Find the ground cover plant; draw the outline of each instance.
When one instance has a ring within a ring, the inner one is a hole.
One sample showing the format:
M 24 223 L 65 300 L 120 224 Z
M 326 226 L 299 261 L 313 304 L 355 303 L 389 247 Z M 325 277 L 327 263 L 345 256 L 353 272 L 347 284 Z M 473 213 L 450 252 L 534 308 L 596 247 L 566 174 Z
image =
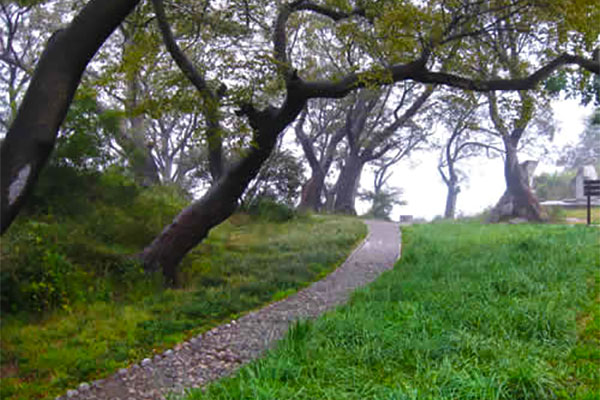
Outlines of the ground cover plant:
M 311 323 L 300 323 L 292 327 L 285 340 L 265 358 L 248 365 L 234 376 L 190 393 L 188 399 L 535 399 L 597 399 L 600 394 L 598 363 L 600 356 L 600 322 L 598 308 L 600 256 L 598 249 L 599 230 L 583 226 L 519 225 L 483 225 L 476 223 L 440 223 L 407 228 L 403 234 L 403 255 L 394 270 L 387 272 L 371 285 L 356 292 L 347 305 Z
M 2 242 L 2 316 L 0 329 L 1 357 L 1 399 L 53 398 L 82 382 L 97 379 L 214 326 L 272 301 L 281 299 L 332 271 L 350 252 L 366 233 L 366 227 L 359 220 L 343 217 L 299 216 L 292 213 L 263 216 L 260 211 L 236 215 L 210 233 L 209 238 L 187 256 L 182 265 L 183 288 L 163 290 L 159 276 L 147 276 L 136 262 L 118 255 L 124 253 L 133 253 L 176 213 L 179 196 L 166 188 L 141 189 L 133 186 L 124 178 L 113 176 L 96 192 L 88 190 L 79 210 L 73 205 L 64 210 L 44 208 L 32 211 L 13 226 Z M 98 200 L 113 188 L 120 201 Z

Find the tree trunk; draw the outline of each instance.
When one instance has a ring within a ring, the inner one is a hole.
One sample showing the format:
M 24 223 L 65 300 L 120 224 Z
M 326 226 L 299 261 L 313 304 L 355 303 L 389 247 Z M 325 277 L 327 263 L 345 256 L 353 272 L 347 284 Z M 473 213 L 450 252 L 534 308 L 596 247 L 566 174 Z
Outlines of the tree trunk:
M 346 160 L 345 164 L 342 169 L 336 185 L 336 198 L 335 200 L 334 211 L 338 213 L 356 215 L 355 204 L 355 199 L 364 163 L 359 156 L 353 153 L 350 153 Z
M 140 83 L 141 79 L 138 70 L 126 74 L 126 88 L 125 111 L 128 116 L 127 121 L 130 125 L 127 125 L 124 120 L 120 127 L 119 137 L 115 138 L 125 151 L 130 168 L 137 183 L 143 186 L 152 186 L 160 183 L 159 173 L 152 153 L 152 149 L 148 142 L 146 136 L 146 122 L 144 114 L 138 111 L 140 104 L 140 99 L 144 94 Z M 125 60 L 136 44 L 134 40 L 135 34 L 122 28 L 121 31 L 125 38 L 125 42 L 123 46 L 123 63 Z
M 490 217 L 490 221 L 495 222 L 512 218 L 523 218 L 529 221 L 540 222 L 545 220 L 539 202 L 530 187 L 529 180 L 529 171 L 527 171 L 527 163 L 519 164 L 516 145 L 512 144 L 509 137 L 504 139 L 506 156 L 504 168 L 507 190 L 498 203 L 494 208 Z
M 139 0 L 91 0 L 66 28 L 55 33 L 50 39 L 38 62 L 29 86 L 16 117 L 1 146 L 0 153 L 1 172 L 0 183 L 0 233 L 4 233 L 17 215 L 48 159 L 54 146 L 58 131 L 81 79 L 82 74 L 92 57 L 112 32 L 116 29 L 139 2 Z
M 460 187 L 457 186 L 457 182 L 453 181 L 447 182 L 447 194 L 445 210 L 444 214 L 444 218 L 449 219 L 455 219 L 456 206 L 457 202 L 457 197 L 460 192 Z
M 124 131 L 125 140 L 123 140 L 130 166 L 136 181 L 143 186 L 150 186 L 160 184 L 160 179 L 158 169 L 152 155 L 152 148 L 146 143 L 145 126 L 143 114 L 128 119 L 130 122 L 129 132 Z
M 298 209 L 305 211 L 307 210 L 318 211 L 322 208 L 321 198 L 321 194 L 323 190 L 324 182 L 324 178 L 323 174 L 318 171 L 313 170 L 311 178 L 304 184 L 302 189 L 301 196 L 301 200 Z

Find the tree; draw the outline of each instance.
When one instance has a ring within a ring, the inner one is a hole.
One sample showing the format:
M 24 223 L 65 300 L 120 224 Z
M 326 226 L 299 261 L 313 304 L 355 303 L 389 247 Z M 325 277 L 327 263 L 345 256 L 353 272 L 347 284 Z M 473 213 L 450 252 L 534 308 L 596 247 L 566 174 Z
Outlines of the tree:
M 394 174 L 388 170 L 405 156 L 404 149 L 400 148 L 396 153 L 391 156 L 384 156 L 373 161 L 372 164 L 374 166 L 373 181 L 373 190 L 363 192 L 359 195 L 362 199 L 371 202 L 371 208 L 366 214 L 374 218 L 389 220 L 392 210 L 395 205 L 403 205 L 407 203 L 401 199 L 402 191 L 401 189 L 387 187 L 388 179 Z
M 275 15 L 270 35 L 272 47 L 272 64 L 254 71 L 265 79 L 258 81 L 278 89 L 274 92 L 264 90 L 256 96 L 251 89 L 238 103 L 239 114 L 245 118 L 251 130 L 251 146 L 223 172 L 207 193 L 184 210 L 142 253 L 141 259 L 150 271 L 161 267 L 167 281 L 174 282 L 179 262 L 187 252 L 205 238 L 209 230 L 233 213 L 240 197 L 274 147 L 278 136 L 300 113 L 310 98 L 340 98 L 362 87 L 412 80 L 425 84 L 439 84 L 474 91 L 511 90 L 530 90 L 560 67 L 573 64 L 598 75 L 600 71 L 598 63 L 583 56 L 588 48 L 572 48 L 573 53 L 539 54 L 539 67 L 531 67 L 518 78 L 482 79 L 467 72 L 471 58 L 457 57 L 454 70 L 438 72 L 437 57 L 451 51 L 461 53 L 471 44 L 465 40 L 490 31 L 520 28 L 508 26 L 500 27 L 498 23 L 517 13 L 524 16 L 529 26 L 559 27 L 575 32 L 580 27 L 570 18 L 558 20 L 550 17 L 557 9 L 571 4 L 568 0 L 557 1 L 545 6 L 518 0 L 497 3 L 438 2 L 410 4 L 396 1 L 350 4 L 330 5 L 302 0 L 279 5 L 275 13 L 270 3 L 248 2 L 212 5 L 228 12 L 223 19 L 238 18 L 248 24 L 249 36 L 254 40 L 267 30 L 257 14 L 265 10 Z M 87 65 L 100 47 L 138 4 L 140 0 L 90 0 L 64 29 L 53 34 L 40 58 L 21 105 L 1 147 L 1 232 L 8 228 L 21 208 L 54 146 L 57 133 Z M 287 24 L 291 15 L 305 14 L 307 24 L 317 21 L 328 29 L 359 43 L 367 61 L 361 67 L 341 75 L 326 75 L 313 80 L 303 79 L 292 57 L 288 57 Z M 200 91 L 211 87 L 186 64 L 165 29 L 168 22 L 161 14 L 162 1 L 154 0 L 155 9 L 162 26 L 163 37 L 173 55 L 179 58 L 178 65 Z M 568 38 L 583 36 L 591 43 L 597 36 L 597 28 L 587 26 Z M 591 1 L 584 10 L 598 13 L 598 5 Z M 473 25 L 484 17 L 491 22 L 482 28 Z M 263 47 L 262 60 L 267 52 Z
M 564 166 L 568 169 L 576 169 L 585 165 L 591 165 L 600 166 L 600 108 L 596 108 L 586 122 L 585 130 L 581 133 L 578 144 L 572 145 L 568 145 L 561 151 L 562 155 L 559 159 L 558 164 Z
M 299 209 L 318 211 L 322 209 L 322 194 L 326 187 L 325 180 L 336 157 L 338 145 L 345 136 L 345 132 L 338 122 L 344 116 L 344 106 L 343 102 L 324 99 L 316 99 L 308 102 L 306 110 L 300 116 L 295 128 L 296 137 L 302 148 L 311 170 L 311 176 L 303 186 Z M 307 119 L 310 126 L 309 134 L 304 133 Z
M 412 119 L 423 106 L 433 92 L 433 87 L 429 86 L 416 95 L 413 85 L 405 85 L 397 103 L 394 109 L 387 109 L 388 103 L 392 97 L 392 88 L 384 92 L 363 90 L 354 95 L 353 103 L 346 115 L 344 130 L 347 141 L 347 149 L 335 188 L 335 197 L 334 212 L 355 214 L 354 204 L 362 171 L 365 164 L 383 157 L 389 151 L 393 149 L 400 149 L 400 157 L 406 156 L 426 138 L 422 130 L 413 123 Z M 408 101 L 412 102 L 406 107 Z
M 448 93 L 440 97 L 439 118 L 450 135 L 442 146 L 438 166 L 438 170 L 447 188 L 447 192 L 444 217 L 448 219 L 454 219 L 456 209 L 457 199 L 461 189 L 459 185 L 465 178 L 464 173 L 458 168 L 457 163 L 464 159 L 481 155 L 484 149 L 490 157 L 490 151 L 504 153 L 493 141 L 493 136 L 482 133 L 480 126 L 480 121 L 483 117 L 480 112 L 482 104 L 479 96 Z
M 301 178 L 304 172 L 303 164 L 289 151 L 281 148 L 281 140 L 280 143 L 263 165 L 260 171 L 248 188 L 243 198 L 243 204 L 249 205 L 259 198 L 268 198 L 278 202 L 283 203 L 290 207 L 294 206 L 299 195 L 301 186 Z
M 503 141 L 505 159 L 504 172 L 507 189 L 491 213 L 490 220 L 494 221 L 514 217 L 519 217 L 534 221 L 544 220 L 539 202 L 530 187 L 530 174 L 519 161 L 518 151 L 526 131 L 532 131 L 528 137 L 539 138 L 544 135 L 553 136 L 553 129 L 551 111 L 547 96 L 543 93 L 519 91 L 515 94 L 490 91 L 486 93 L 489 113 L 493 128 L 489 132 L 496 135 Z M 487 78 L 506 76 L 517 78 L 522 76 L 529 61 L 524 57 L 539 38 L 535 31 L 527 30 L 523 31 L 506 29 L 501 29 L 495 32 L 489 32 L 481 38 L 477 52 L 489 54 L 484 58 L 480 58 L 479 72 Z M 500 23 L 501 28 L 520 25 L 525 17 L 519 15 L 510 17 Z

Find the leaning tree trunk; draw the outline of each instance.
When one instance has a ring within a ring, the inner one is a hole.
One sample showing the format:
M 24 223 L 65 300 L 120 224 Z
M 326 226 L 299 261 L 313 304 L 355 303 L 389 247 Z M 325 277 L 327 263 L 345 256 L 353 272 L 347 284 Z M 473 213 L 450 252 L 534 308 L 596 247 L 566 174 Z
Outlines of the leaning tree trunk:
M 529 221 L 540 222 L 545 220 L 538 200 L 532 191 L 529 182 L 529 171 L 527 171 L 527 163 L 519 164 L 516 146 L 510 143 L 509 139 L 505 139 L 506 158 L 504 167 L 505 177 L 507 187 L 506 191 L 492 211 L 490 218 L 491 222 L 496 222 L 513 218 L 523 218 Z
M 334 208 L 334 212 L 346 214 L 356 215 L 355 204 L 355 200 L 360 179 L 364 163 L 358 155 L 352 153 L 347 157 L 346 162 L 341 171 L 336 186 L 336 196 Z
M 254 179 L 276 144 L 279 133 L 296 118 L 306 103 L 306 97 L 288 94 L 287 100 L 280 109 L 269 108 L 260 112 L 249 106 L 242 111 L 248 117 L 254 132 L 253 145 L 245 156 L 222 175 L 203 197 L 186 208 L 168 225 L 140 255 L 146 271 L 156 271 L 162 268 L 165 284 L 172 286 L 177 285 L 177 275 L 178 265 L 186 254 L 206 237 L 211 229 L 232 215 L 238 205 L 238 201 L 250 182 Z
M 58 130 L 67 112 L 86 66 L 99 48 L 139 2 L 139 0 L 91 0 L 66 28 L 55 33 L 48 42 L 38 62 L 27 91 L 16 116 L 1 146 L 0 202 L 1 206 L 0 225 L 0 232 L 4 233 L 16 216 L 46 163 L 54 146 Z
M 268 157 L 275 143 L 275 139 L 272 143 L 268 142 L 258 148 L 252 149 L 252 155 L 245 158 L 230 170 L 199 200 L 186 207 L 141 254 L 141 259 L 147 271 L 155 271 L 162 268 L 163 275 L 167 285 L 172 286 L 177 284 L 177 269 L 178 265 L 186 254 L 206 237 L 211 228 L 219 224 L 232 215 L 238 205 L 238 200 L 251 180 L 256 176 L 261 166 Z

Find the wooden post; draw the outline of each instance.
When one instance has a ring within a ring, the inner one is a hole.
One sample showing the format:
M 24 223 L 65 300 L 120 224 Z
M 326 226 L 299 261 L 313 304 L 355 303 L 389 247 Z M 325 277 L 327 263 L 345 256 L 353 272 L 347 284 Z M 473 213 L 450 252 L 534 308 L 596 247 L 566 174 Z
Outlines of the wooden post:
M 591 226 L 591 196 L 600 196 L 600 180 L 584 180 L 584 194 L 587 198 L 587 224 Z
M 588 192 L 587 199 L 587 225 L 591 225 L 591 196 Z

